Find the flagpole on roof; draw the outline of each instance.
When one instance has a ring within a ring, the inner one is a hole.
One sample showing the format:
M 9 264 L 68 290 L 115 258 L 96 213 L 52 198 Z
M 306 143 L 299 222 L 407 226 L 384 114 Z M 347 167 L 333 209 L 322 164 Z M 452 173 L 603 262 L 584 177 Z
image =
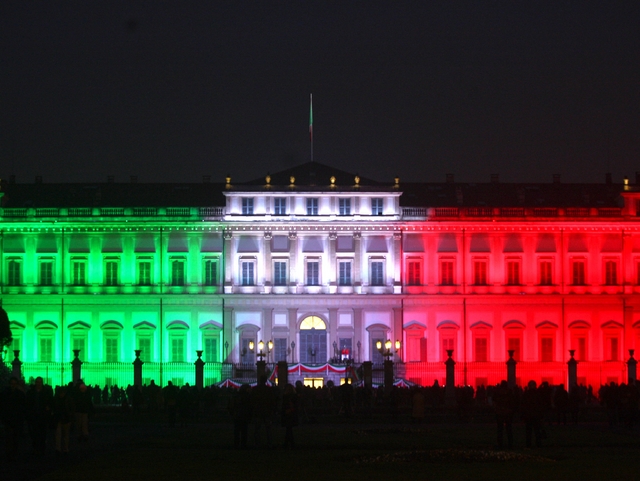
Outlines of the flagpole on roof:
M 313 120 L 312 99 L 312 94 L 310 94 L 310 111 L 309 124 L 310 146 L 310 159 L 312 163 L 313 161 Z

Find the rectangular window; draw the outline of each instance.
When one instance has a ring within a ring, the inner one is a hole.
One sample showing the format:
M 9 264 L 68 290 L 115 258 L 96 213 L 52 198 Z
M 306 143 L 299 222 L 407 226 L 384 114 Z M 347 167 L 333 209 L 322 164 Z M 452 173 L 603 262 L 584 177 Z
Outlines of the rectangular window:
M 184 362 L 185 358 L 185 339 L 181 337 L 175 337 L 171 339 L 171 362 Z
M 513 356 L 514 361 L 521 361 L 521 341 L 519 337 L 511 337 L 507 339 L 507 350 L 514 350 Z
M 586 285 L 586 260 L 577 259 L 572 261 L 572 284 L 577 286 L 581 286 Z
M 254 269 L 255 265 L 254 261 L 241 261 L 241 285 L 246 286 L 251 286 L 255 285 L 255 278 Z
M 316 286 L 320 285 L 319 272 L 319 261 L 314 260 L 312 261 L 307 261 L 306 266 L 306 285 L 312 286 Z
M 245 215 L 253 215 L 254 198 L 242 198 L 242 214 Z
M 344 216 L 352 215 L 351 214 L 351 199 L 345 198 L 340 198 L 339 201 L 339 215 Z
M 283 361 L 287 361 L 288 352 L 287 339 L 285 338 L 274 338 L 274 362 Z
M 352 285 L 352 260 L 340 260 L 338 263 L 338 284 L 341 286 L 348 286 Z
M 286 198 L 280 197 L 276 197 L 278 198 L 274 198 L 274 215 L 286 215 Z
M 318 215 L 318 198 L 307 198 L 306 200 L 307 214 L 308 215 Z
M 541 355 L 540 357 L 542 362 L 552 362 L 554 358 L 553 353 L 554 345 L 552 337 L 541 337 Z
M 539 284 L 543 286 L 548 286 L 553 285 L 553 274 L 552 270 L 553 266 L 552 261 L 548 260 L 541 260 L 539 263 Z
M 380 286 L 384 285 L 384 261 L 372 261 L 370 266 L 371 268 L 371 278 L 370 282 L 372 286 Z
M 441 360 L 445 362 L 448 358 L 447 350 L 454 350 L 454 338 L 452 337 L 444 337 L 441 341 L 442 346 L 441 355 Z M 454 351 L 454 355 L 455 357 L 455 353 Z
M 604 265 L 605 269 L 605 277 L 604 281 L 605 285 L 612 286 L 618 284 L 617 271 L 618 271 L 617 266 L 617 261 L 613 260 L 606 260 Z
M 507 260 L 507 285 L 521 285 L 520 274 L 520 270 L 521 265 L 520 260 L 516 260 L 512 259 L 513 260 Z
M 422 265 L 421 261 L 417 260 L 410 260 L 408 263 L 408 275 L 407 284 L 413 286 L 417 286 L 422 285 Z
M 140 359 L 147 362 L 152 361 L 151 339 L 150 337 L 142 337 L 138 339 L 138 349 L 141 351 L 140 355 Z
M 118 362 L 119 358 L 119 342 L 118 338 L 105 338 L 105 362 Z
M 39 358 L 40 362 L 53 362 L 53 339 L 49 337 L 44 337 L 39 339 Z
M 483 286 L 487 286 L 487 265 L 488 263 L 486 259 L 482 259 L 478 260 L 474 260 L 473 267 L 473 279 L 474 285 Z
M 171 286 L 185 286 L 185 267 L 186 263 L 184 259 L 171 259 Z
M 606 361 L 619 361 L 619 341 L 618 337 L 607 337 L 605 342 L 606 342 L 605 348 L 606 356 Z
M 87 337 L 83 335 L 76 335 L 72 337 L 72 350 L 79 350 L 79 359 L 84 360 L 88 360 L 88 354 L 86 349 L 87 343 Z
M 205 348 L 203 349 L 204 361 L 210 363 L 215 362 L 219 362 L 218 357 L 218 339 L 215 337 L 210 337 L 208 336 L 204 338 L 203 347 Z
M 283 286 L 287 285 L 287 261 L 274 261 L 274 277 L 273 281 L 275 286 Z
M 575 353 L 574 358 L 578 361 L 588 361 L 587 354 L 587 342 L 586 337 L 577 337 L 575 345 Z
M 105 263 L 105 285 L 110 286 L 117 286 L 119 283 L 119 264 L 118 260 L 107 260 Z
M 81 286 L 86 285 L 87 281 L 86 277 L 87 263 L 86 259 L 73 259 L 71 262 L 71 284 L 77 286 Z
M 440 284 L 445 286 L 449 286 L 454 285 L 454 264 L 453 260 L 441 260 L 440 265 Z
M 40 285 L 45 286 L 53 286 L 53 260 L 49 259 L 45 260 L 40 260 L 39 267 Z
M 218 263 L 217 259 L 205 259 L 203 267 L 204 270 L 203 275 L 203 282 L 205 286 L 214 286 L 218 285 Z
M 488 339 L 485 337 L 476 337 L 475 340 L 475 360 L 478 362 L 488 362 Z
M 383 199 L 381 198 L 372 198 L 371 201 L 371 205 L 372 215 L 383 215 Z
M 152 275 L 151 277 L 152 269 L 152 262 L 150 259 L 138 260 L 138 285 L 148 286 L 152 284 Z
M 21 275 L 21 261 L 14 259 L 9 260 L 7 265 L 8 275 L 7 282 L 9 286 L 18 286 L 22 284 Z

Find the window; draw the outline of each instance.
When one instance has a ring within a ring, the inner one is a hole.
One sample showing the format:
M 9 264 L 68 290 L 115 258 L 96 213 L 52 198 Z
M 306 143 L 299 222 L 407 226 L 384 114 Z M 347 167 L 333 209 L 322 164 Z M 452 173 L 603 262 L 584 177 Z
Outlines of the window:
M 383 199 L 381 198 L 372 198 L 371 201 L 371 205 L 372 215 L 383 215 Z
M 87 339 L 86 334 L 82 333 L 73 333 L 72 336 L 72 350 L 79 350 L 79 359 L 83 360 L 88 360 L 88 354 L 86 349 L 87 343 Z
M 449 286 L 454 285 L 454 264 L 453 260 L 440 260 L 440 284 L 445 286 Z
M 586 271 L 586 261 L 582 259 L 574 259 L 572 263 L 572 284 L 577 286 L 581 286 L 586 285 L 585 279 L 586 279 L 585 273 Z
M 442 361 L 446 361 L 448 359 L 448 355 L 447 350 L 454 350 L 454 340 L 453 336 L 446 336 L 441 339 L 442 350 L 441 351 L 441 359 Z M 455 356 L 455 351 L 454 354 Z
M 248 261 L 241 261 L 241 286 L 251 286 L 255 285 L 255 261 L 252 260 Z
M 513 356 L 514 361 L 520 361 L 522 357 L 521 350 L 521 341 L 520 337 L 507 337 L 507 351 L 514 350 Z
M 581 337 L 576 337 L 574 345 L 575 351 L 574 358 L 578 361 L 588 361 L 587 352 L 587 340 L 586 336 L 579 336 Z
M 151 361 L 153 358 L 151 337 L 144 336 L 146 337 L 138 337 L 138 348 L 141 352 L 140 355 L 140 359 L 144 361 Z
M 21 260 L 15 259 L 10 259 L 7 266 L 8 274 L 7 282 L 9 286 L 18 286 L 22 284 L 21 277 Z
M 341 286 L 348 286 L 352 285 L 352 260 L 340 260 L 338 263 L 338 284 Z
M 384 261 L 372 261 L 370 265 L 371 271 L 371 277 L 370 282 L 372 286 L 380 286 L 384 285 Z
M 287 344 L 287 338 L 274 338 L 274 362 L 282 361 L 286 361 L 288 353 Z
M 186 263 L 184 259 L 171 259 L 171 286 L 185 286 L 185 265 Z
M 553 337 L 546 336 L 541 338 L 540 343 L 540 360 L 543 362 L 552 362 L 554 357 L 553 352 L 554 348 Z
M 214 286 L 218 285 L 218 263 L 217 259 L 205 259 L 203 267 L 204 270 L 203 275 L 203 282 L 205 286 Z
M 520 267 L 521 265 L 520 260 L 514 259 L 510 259 L 512 260 L 507 260 L 507 285 L 521 285 L 520 276 Z
M 286 215 L 286 198 L 278 197 L 274 199 L 274 215 Z
M 274 261 L 274 277 L 273 281 L 275 286 L 285 286 L 287 283 L 287 262 L 282 260 Z
M 86 259 L 73 259 L 71 262 L 71 284 L 77 286 L 81 286 L 86 285 L 86 277 L 87 263 Z
M 409 260 L 408 265 L 408 277 L 407 281 L 408 285 L 413 286 L 418 286 L 422 284 L 422 264 L 420 260 Z
M 488 362 L 488 341 L 487 337 L 475 337 L 475 361 L 480 362 Z
M 609 286 L 618 285 L 617 272 L 617 264 L 616 260 L 609 259 L 605 261 L 604 265 L 605 275 L 604 284 Z
M 185 341 L 184 337 L 180 336 L 181 337 L 171 337 L 171 362 L 185 362 Z
M 551 260 L 541 260 L 539 263 L 539 284 L 543 286 L 548 286 L 553 285 L 553 272 L 552 274 L 553 265 Z
M 245 215 L 253 215 L 254 198 L 242 198 L 242 214 Z
M 40 285 L 45 286 L 53 286 L 53 259 L 41 259 L 39 265 L 39 275 Z
M 109 259 L 111 260 L 106 260 L 105 265 L 105 285 L 110 286 L 117 286 L 119 283 L 119 264 L 118 260 L 114 259 Z
M 251 364 L 255 363 L 255 352 L 256 346 L 254 338 L 249 338 L 243 337 L 241 340 L 241 345 L 242 347 L 240 352 L 241 356 L 241 360 L 243 363 L 247 363 Z M 250 348 L 250 342 L 254 342 L 254 348 L 252 351 Z
M 344 216 L 352 215 L 351 214 L 351 199 L 347 198 L 340 198 L 339 201 L 339 215 Z
M 53 339 L 50 337 L 41 337 L 39 340 L 39 358 L 40 362 L 53 362 Z
M 620 361 L 619 350 L 619 338 L 616 336 L 605 336 L 605 361 Z
M 486 259 L 478 259 L 473 261 L 473 279 L 474 285 L 483 286 L 487 286 L 487 265 L 488 263 Z
M 119 339 L 116 337 L 107 337 L 105 340 L 105 362 L 118 362 L 119 358 Z
M 218 362 L 218 339 L 212 336 L 208 336 L 204 338 L 203 346 L 204 362 Z
M 318 260 L 308 260 L 306 263 L 306 284 L 310 286 L 316 286 L 320 285 L 319 272 L 319 264 L 320 264 Z
M 152 263 L 151 259 L 139 259 L 138 262 L 138 284 L 144 286 L 148 286 L 152 284 Z
M 318 215 L 318 199 L 316 198 L 307 198 L 306 202 L 307 206 L 307 215 Z

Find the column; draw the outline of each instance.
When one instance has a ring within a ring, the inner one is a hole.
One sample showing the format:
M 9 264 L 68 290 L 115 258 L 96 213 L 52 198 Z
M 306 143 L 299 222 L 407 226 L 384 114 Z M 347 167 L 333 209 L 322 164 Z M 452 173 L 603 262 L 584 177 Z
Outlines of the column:
M 353 275 L 354 293 L 361 293 L 362 287 L 362 282 L 361 275 L 362 270 L 361 265 L 362 261 L 361 242 L 361 232 L 356 230 L 353 234 L 354 244 L 354 258 Z
M 264 250 L 262 272 L 264 272 L 264 292 L 267 294 L 271 292 L 273 274 L 272 276 L 272 262 L 271 249 L 272 231 L 265 231 L 264 233 L 263 242 Z
M 224 277 L 224 293 L 232 293 L 233 285 L 233 273 L 234 269 L 233 262 L 234 257 L 233 254 L 233 235 L 231 229 L 225 229 L 223 234 L 224 250 L 224 270 L 225 268 Z
M 297 316 L 298 308 L 288 308 L 288 321 L 290 337 L 291 357 L 292 363 L 298 362 L 299 358 L 296 353 L 297 343 L 297 335 L 296 337 L 297 329 Z
M 223 307 L 223 343 L 225 350 L 225 357 L 224 362 L 228 363 L 233 362 L 233 353 L 235 348 L 234 343 L 233 333 L 234 329 L 233 322 L 233 307 Z
M 336 293 L 337 289 L 337 281 L 336 279 L 337 271 L 336 252 L 337 232 L 329 232 L 328 261 L 327 259 L 328 267 L 324 272 L 328 272 L 328 277 L 329 293 Z
M 398 294 L 402 293 L 402 252 L 401 248 L 402 240 L 402 231 L 393 232 L 393 293 Z
M 297 293 L 297 285 L 300 280 L 298 276 L 299 270 L 298 265 L 298 237 L 296 231 L 291 231 L 288 236 L 290 243 L 290 254 L 289 277 L 289 293 L 293 294 Z

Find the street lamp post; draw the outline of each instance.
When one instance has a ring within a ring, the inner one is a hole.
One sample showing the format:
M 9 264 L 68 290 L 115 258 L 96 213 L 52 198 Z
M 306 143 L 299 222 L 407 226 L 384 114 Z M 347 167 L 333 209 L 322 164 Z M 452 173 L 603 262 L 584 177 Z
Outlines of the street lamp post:
M 384 343 L 384 347 L 381 340 L 376 341 L 376 347 L 381 354 L 385 357 L 384 364 L 384 385 L 386 390 L 390 390 L 393 385 L 394 379 L 394 364 L 392 360 L 393 353 L 392 349 L 392 341 L 388 338 Z M 395 343 L 396 353 L 401 349 L 401 343 L 398 339 Z

